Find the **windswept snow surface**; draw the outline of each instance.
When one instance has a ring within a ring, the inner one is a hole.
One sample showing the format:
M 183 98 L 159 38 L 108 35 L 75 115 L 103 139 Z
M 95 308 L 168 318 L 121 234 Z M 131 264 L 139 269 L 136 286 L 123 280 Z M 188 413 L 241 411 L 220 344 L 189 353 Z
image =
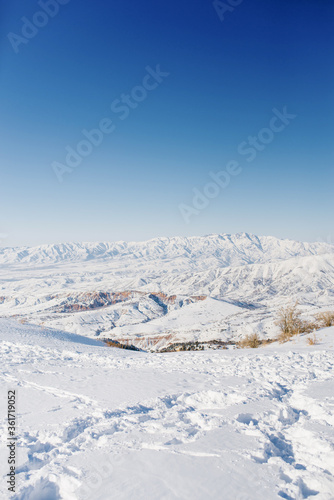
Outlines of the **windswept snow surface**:
M 3 476 L 1 491 L 4 496 L 7 467 L 7 429 L 6 414 L 7 390 L 17 390 L 17 432 L 18 466 L 16 500 L 107 500 L 111 499 L 160 500 L 205 500 L 209 499 L 242 500 L 303 499 L 332 500 L 334 496 L 334 404 L 333 381 L 334 352 L 334 328 L 324 329 L 317 334 L 319 345 L 307 346 L 306 335 L 284 345 L 273 344 L 254 350 L 227 350 L 160 354 L 127 351 L 106 347 L 100 342 L 10 320 L 0 320 L 1 378 L 1 472 Z

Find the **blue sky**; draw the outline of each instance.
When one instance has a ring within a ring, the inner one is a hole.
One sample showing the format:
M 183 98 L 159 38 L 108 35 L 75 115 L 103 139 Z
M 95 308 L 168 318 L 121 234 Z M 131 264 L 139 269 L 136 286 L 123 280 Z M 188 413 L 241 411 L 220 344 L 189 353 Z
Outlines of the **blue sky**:
M 2 246 L 31 245 L 64 241 L 139 240 L 160 236 L 189 235 L 242 231 L 303 240 L 334 239 L 333 216 L 333 178 L 334 8 L 331 0 L 244 0 L 219 16 L 212 1 L 112 1 L 65 0 L 54 6 L 54 16 L 44 13 L 53 6 L 46 1 L 14 0 L 9 3 L 1 1 L 0 94 L 1 138 L 0 159 L 1 169 L 0 242 Z M 114 129 L 72 169 L 66 162 L 66 146 L 75 149 L 84 138 L 82 131 L 96 129 L 104 118 L 111 120 Z M 272 136 L 251 161 L 238 152 L 239 145 L 253 137 L 268 138 L 268 128 L 275 109 L 281 112 L 286 107 L 288 113 L 296 116 L 283 129 Z M 199 209 L 194 206 L 194 188 L 202 194 L 211 180 L 210 172 L 224 171 L 231 160 L 238 162 L 242 170 Z M 111 103 L 133 93 L 139 100 L 131 98 L 126 119 L 111 109 Z M 165 75 L 158 83 L 152 76 L 146 80 L 153 89 L 142 92 L 142 85 L 149 66 L 154 71 L 158 64 Z M 54 170 L 55 161 L 68 170 L 58 178 Z M 185 221 L 184 206 L 191 215 Z

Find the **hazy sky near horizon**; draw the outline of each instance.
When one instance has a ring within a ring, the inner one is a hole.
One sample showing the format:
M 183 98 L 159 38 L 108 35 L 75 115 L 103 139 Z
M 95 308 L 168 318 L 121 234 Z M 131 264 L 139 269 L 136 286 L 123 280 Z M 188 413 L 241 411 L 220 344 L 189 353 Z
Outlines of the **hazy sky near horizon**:
M 9 3 L 0 0 L 1 32 L 0 77 L 1 187 L 0 246 L 31 245 L 64 241 L 141 240 L 161 236 L 246 232 L 309 241 L 319 239 L 334 241 L 333 213 L 334 41 L 334 3 L 330 0 L 233 0 L 220 1 L 220 8 L 211 1 L 196 0 L 179 2 L 116 0 L 107 3 L 100 0 L 13 0 Z

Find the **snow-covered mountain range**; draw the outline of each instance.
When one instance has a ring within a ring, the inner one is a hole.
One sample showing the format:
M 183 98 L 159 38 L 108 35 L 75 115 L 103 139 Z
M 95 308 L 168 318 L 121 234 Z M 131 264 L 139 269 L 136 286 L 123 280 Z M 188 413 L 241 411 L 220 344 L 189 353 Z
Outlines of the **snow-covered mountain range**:
M 283 240 L 268 236 L 257 236 L 246 233 L 231 234 L 216 234 L 200 237 L 185 237 L 157 238 L 142 242 L 129 242 L 121 241 L 113 243 L 106 242 L 88 243 L 71 243 L 43 245 L 35 247 L 8 247 L 0 248 L 0 264 L 15 264 L 19 263 L 28 264 L 45 264 L 49 263 L 87 261 L 92 259 L 99 260 L 119 259 L 142 260 L 148 261 L 157 260 L 168 261 L 174 259 L 178 259 L 182 262 L 210 265 L 215 265 L 222 267 L 265 262 L 276 260 L 285 260 L 292 257 L 297 257 L 324 254 L 334 252 L 334 246 L 327 243 L 318 242 L 312 243 L 306 243 L 289 240 Z
M 298 300 L 306 316 L 321 309 L 334 308 L 334 246 L 327 243 L 306 243 L 241 233 L 233 235 L 224 234 L 184 238 L 157 238 L 144 242 L 88 243 L 76 243 L 15 248 L 1 248 L 0 253 L 0 316 L 13 317 L 36 324 L 41 324 L 92 337 L 110 338 L 129 341 L 141 347 L 157 348 L 173 341 L 222 339 L 229 340 L 254 332 L 264 336 L 275 336 L 275 316 L 279 307 Z

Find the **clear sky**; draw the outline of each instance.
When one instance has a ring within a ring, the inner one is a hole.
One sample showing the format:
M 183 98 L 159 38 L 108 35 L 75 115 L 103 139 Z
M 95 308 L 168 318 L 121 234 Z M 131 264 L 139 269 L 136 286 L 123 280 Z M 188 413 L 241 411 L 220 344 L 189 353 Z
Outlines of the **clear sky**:
M 8 2 L 1 0 L 0 95 L 0 157 L 1 173 L 0 242 L 1 246 L 28 245 L 66 241 L 88 241 L 141 240 L 158 236 L 191 235 L 241 231 L 303 240 L 334 239 L 333 214 L 334 46 L 334 5 L 332 0 L 231 0 L 215 4 L 209 0 L 176 1 L 100 0 L 12 0 Z M 213 181 L 210 173 L 220 172 L 221 185 Z M 78 154 L 66 159 L 67 147 Z M 100 126 L 104 133 L 87 134 Z M 276 119 L 277 113 L 290 118 Z

